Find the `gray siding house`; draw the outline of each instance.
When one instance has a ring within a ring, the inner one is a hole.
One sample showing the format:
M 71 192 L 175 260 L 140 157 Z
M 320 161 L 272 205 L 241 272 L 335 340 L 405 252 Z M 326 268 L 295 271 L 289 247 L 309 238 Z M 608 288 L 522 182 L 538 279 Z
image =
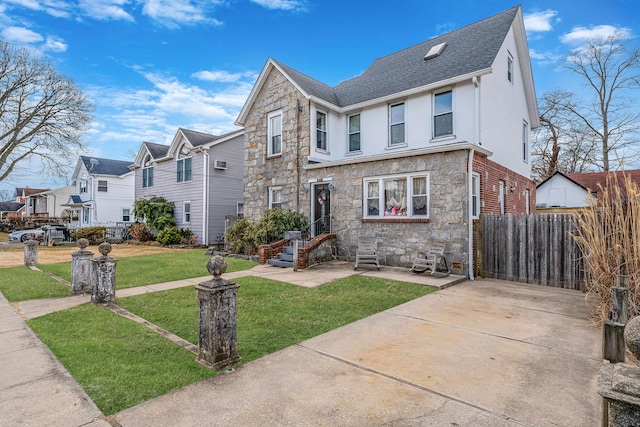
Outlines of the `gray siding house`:
M 211 244 L 222 241 L 225 230 L 225 217 L 241 215 L 243 208 L 243 193 L 244 131 L 240 130 L 218 136 L 191 130 L 179 128 L 171 144 L 167 145 L 143 142 L 134 163 L 131 167 L 135 172 L 135 200 L 152 196 L 160 196 L 175 204 L 174 214 L 178 227 L 190 229 L 197 237 L 196 243 Z

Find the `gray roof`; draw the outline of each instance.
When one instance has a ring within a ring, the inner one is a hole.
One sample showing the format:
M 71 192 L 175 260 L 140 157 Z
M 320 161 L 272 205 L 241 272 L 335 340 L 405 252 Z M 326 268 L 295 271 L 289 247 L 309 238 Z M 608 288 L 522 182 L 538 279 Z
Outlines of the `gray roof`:
M 10 201 L 6 201 L 4 202 L 0 202 L 0 212 L 16 212 L 20 210 L 25 204 L 23 203 L 14 202 Z
M 193 147 L 199 146 L 215 141 L 221 137 L 197 131 L 190 130 L 183 128 L 179 128 L 179 129 L 187 139 Z
M 130 161 L 113 160 L 111 159 L 99 158 L 88 156 L 80 156 L 80 158 L 89 173 L 101 175 L 121 176 L 130 172 L 129 166 L 133 163 Z
M 518 5 L 503 12 L 454 31 L 375 60 L 362 75 L 342 82 L 333 88 L 280 63 L 276 62 L 303 91 L 340 107 L 352 105 L 435 83 L 489 68 L 491 67 L 519 10 Z M 432 47 L 446 41 L 446 48 L 439 56 L 426 60 L 424 58 Z
M 143 142 L 143 144 L 147 149 L 152 158 L 155 159 L 161 158 L 166 156 L 170 147 L 169 145 L 160 144 L 148 142 Z

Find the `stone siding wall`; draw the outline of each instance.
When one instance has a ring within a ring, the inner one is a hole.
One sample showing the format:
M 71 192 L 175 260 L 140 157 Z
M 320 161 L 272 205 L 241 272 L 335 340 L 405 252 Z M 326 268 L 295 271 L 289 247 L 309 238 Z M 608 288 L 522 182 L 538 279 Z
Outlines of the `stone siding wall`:
M 282 208 L 298 211 L 301 205 L 301 194 L 298 190 L 301 177 L 299 173 L 302 165 L 309 155 L 309 103 L 295 87 L 277 70 L 273 69 L 261 89 L 245 122 L 245 168 L 244 183 L 245 217 L 251 221 L 259 220 L 264 210 L 268 208 L 268 192 L 270 187 L 278 186 L 282 187 Z M 267 158 L 268 125 L 267 120 L 268 113 L 282 109 L 282 155 Z

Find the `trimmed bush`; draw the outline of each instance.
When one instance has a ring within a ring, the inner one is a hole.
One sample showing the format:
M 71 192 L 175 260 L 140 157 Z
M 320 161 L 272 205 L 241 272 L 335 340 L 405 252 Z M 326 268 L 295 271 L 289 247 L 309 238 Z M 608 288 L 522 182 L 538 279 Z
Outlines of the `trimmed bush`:
M 86 238 L 92 243 L 104 240 L 107 234 L 107 229 L 103 226 L 94 226 L 80 229 L 72 233 L 71 235 L 73 239 L 77 240 L 81 238 Z
M 186 228 L 169 227 L 160 231 L 155 239 L 162 245 L 185 244 L 190 244 L 193 234 L 191 230 Z

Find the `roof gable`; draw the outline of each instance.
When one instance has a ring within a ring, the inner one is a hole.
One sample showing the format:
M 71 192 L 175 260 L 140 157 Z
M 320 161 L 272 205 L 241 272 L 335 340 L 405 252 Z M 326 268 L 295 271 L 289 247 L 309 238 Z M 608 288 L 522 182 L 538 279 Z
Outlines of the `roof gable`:
M 129 166 L 133 163 L 130 161 L 117 160 L 87 156 L 80 156 L 76 168 L 74 172 L 73 179 L 76 180 L 80 172 L 83 167 L 89 174 L 113 176 L 121 176 L 131 172 Z

